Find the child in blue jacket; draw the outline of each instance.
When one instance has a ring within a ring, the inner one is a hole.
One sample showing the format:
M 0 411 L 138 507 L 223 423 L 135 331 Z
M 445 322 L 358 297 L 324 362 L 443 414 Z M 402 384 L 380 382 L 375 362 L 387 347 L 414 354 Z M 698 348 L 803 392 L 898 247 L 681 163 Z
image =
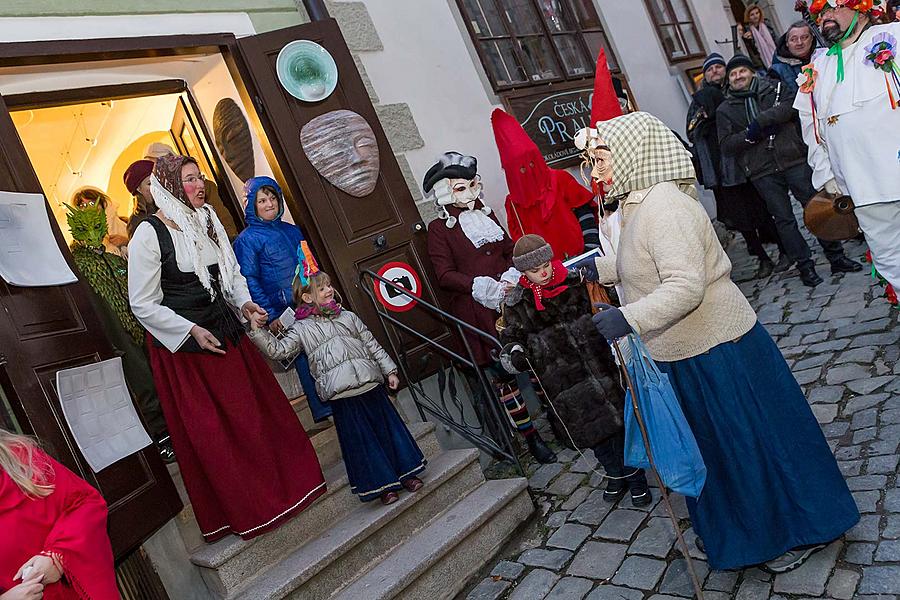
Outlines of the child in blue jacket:
M 270 177 L 261 176 L 248 179 L 244 189 L 246 201 L 245 214 L 247 226 L 234 241 L 234 250 L 243 275 L 246 279 L 252 300 L 268 312 L 270 330 L 277 333 L 283 326 L 278 319 L 285 309 L 292 305 L 292 282 L 303 260 L 313 261 L 301 230 L 295 225 L 281 221 L 285 208 L 282 190 L 278 183 Z M 326 419 L 332 414 L 331 407 L 323 403 L 318 396 L 305 354 L 299 354 L 294 364 L 309 405 L 313 418 L 317 423 Z

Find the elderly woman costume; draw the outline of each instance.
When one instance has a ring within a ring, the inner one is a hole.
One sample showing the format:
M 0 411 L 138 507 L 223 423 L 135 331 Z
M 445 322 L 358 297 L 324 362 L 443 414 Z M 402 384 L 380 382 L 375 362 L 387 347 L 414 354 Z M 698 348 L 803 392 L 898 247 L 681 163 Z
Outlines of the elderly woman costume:
M 193 159 L 181 156 L 163 156 L 157 161 L 151 180 L 151 193 L 159 211 L 137 227 L 129 246 L 128 287 L 132 311 L 149 333 L 148 346 L 153 374 L 181 471 L 204 540 L 210 542 L 231 533 L 249 539 L 276 527 L 309 505 L 325 491 L 325 483 L 313 448 L 267 364 L 245 335 L 235 311 L 240 310 L 246 319 L 265 319 L 260 308 L 253 303 L 221 222 L 204 201 L 203 180 Z

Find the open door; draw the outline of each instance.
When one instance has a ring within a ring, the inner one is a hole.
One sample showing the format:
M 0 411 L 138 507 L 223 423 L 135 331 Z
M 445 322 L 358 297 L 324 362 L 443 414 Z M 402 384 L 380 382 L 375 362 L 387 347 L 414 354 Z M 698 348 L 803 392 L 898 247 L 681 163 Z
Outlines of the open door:
M 421 280 L 422 298 L 434 304 L 436 294 L 431 282 L 435 280 L 426 247 L 425 228 L 395 157 L 337 24 L 330 19 L 238 39 L 236 43 L 238 56 L 231 63 L 236 82 L 243 83 L 247 101 L 252 102 L 268 140 L 270 161 L 285 185 L 288 205 L 297 222 L 304 225 L 323 268 L 334 277 L 351 308 L 360 315 L 383 344 L 387 341 L 371 302 L 359 287 L 358 275 L 362 269 L 377 271 L 389 263 L 398 262 L 409 266 Z M 340 109 L 353 111 L 365 119 L 375 134 L 380 157 L 379 173 L 375 189 L 365 197 L 355 197 L 330 184 L 312 165 L 301 144 L 301 129 L 313 118 Z M 280 50 L 289 42 L 300 39 L 311 40 L 326 48 L 334 58 L 338 69 L 337 89 L 326 99 L 316 103 L 303 102 L 288 94 L 279 82 L 276 72 L 276 59 Z M 407 325 L 436 341 L 447 344 L 451 334 L 443 323 L 420 310 L 414 309 L 394 314 Z M 427 369 L 425 347 L 409 338 L 400 341 L 411 356 L 410 364 Z
M 209 145 L 210 135 L 203 125 L 198 111 L 186 102 L 183 96 L 190 93 L 185 91 L 178 101 L 170 130 L 177 150 L 180 154 L 191 157 L 198 161 L 201 171 L 214 179 L 207 182 L 207 202 L 212 205 L 220 219 L 229 238 L 233 240 L 243 226 L 243 212 L 237 200 L 232 193 L 218 155 Z M 220 187 L 216 181 L 226 183 Z
M 178 513 L 182 506 L 174 485 L 155 448 L 151 447 L 118 462 L 98 474 L 93 473 L 78 449 L 66 424 L 55 389 L 56 371 L 112 358 L 116 353 L 104 334 L 82 282 L 61 286 L 31 288 L 10 286 L 0 279 L 0 387 L 21 431 L 38 436 L 52 455 L 101 491 L 109 506 L 109 531 L 116 556 L 122 557 Z M 8 191 L 44 193 L 1 95 L 0 98 L 0 173 L 0 189 Z M 73 270 L 78 273 L 55 218 L 50 215 L 50 222 L 56 239 Z M 1 420 L 7 426 L 13 423 L 11 418 Z

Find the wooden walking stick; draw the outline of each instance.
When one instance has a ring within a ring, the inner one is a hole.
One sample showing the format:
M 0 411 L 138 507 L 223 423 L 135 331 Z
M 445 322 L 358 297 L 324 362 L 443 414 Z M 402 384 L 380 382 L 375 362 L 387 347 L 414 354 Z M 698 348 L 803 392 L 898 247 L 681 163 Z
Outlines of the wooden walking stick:
M 685 559 L 695 592 L 697 600 L 703 600 L 702 586 L 696 573 L 689 549 L 680 529 L 679 524 L 671 505 L 667 490 L 657 470 L 644 420 L 637 402 L 637 395 L 625 362 L 617 339 L 613 344 L 619 362 L 620 368 L 624 373 L 627 387 L 631 394 L 631 403 L 642 437 L 643 442 L 646 449 L 649 462 L 654 472 L 665 507 L 674 527 L 678 542 Z

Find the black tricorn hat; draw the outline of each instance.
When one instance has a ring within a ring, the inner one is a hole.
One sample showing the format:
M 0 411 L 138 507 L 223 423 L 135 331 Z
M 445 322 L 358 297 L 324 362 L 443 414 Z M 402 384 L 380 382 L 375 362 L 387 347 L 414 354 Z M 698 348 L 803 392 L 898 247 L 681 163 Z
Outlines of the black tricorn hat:
M 457 152 L 446 152 L 440 157 L 439 161 L 430 168 L 425 175 L 423 182 L 423 189 L 426 194 L 430 192 L 436 183 L 444 179 L 461 179 L 472 180 L 477 174 L 477 158 L 463 155 Z

